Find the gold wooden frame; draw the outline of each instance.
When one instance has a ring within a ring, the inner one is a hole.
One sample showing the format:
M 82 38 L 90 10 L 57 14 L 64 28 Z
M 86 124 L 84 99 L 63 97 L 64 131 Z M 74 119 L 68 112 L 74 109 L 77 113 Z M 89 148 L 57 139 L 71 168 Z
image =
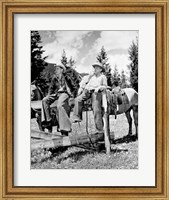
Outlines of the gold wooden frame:
M 0 58 L 0 88 L 0 117 L 1 115 L 0 125 L 0 178 L 0 199 L 28 199 L 79 199 L 83 198 L 88 199 L 141 199 L 169 199 L 169 132 L 167 132 L 167 127 L 169 130 L 169 106 L 166 105 L 169 103 L 169 79 L 168 67 L 169 63 L 168 57 L 169 55 L 169 38 L 167 35 L 167 31 L 169 35 L 169 0 L 99 0 L 70 0 L 28 0 L 1 0 L 0 3 L 1 12 L 0 33 L 0 52 L 2 52 Z M 17 13 L 145 13 L 155 13 L 156 19 L 156 186 L 154 187 L 70 187 L 15 187 L 13 183 L 13 114 L 13 46 L 13 16 Z

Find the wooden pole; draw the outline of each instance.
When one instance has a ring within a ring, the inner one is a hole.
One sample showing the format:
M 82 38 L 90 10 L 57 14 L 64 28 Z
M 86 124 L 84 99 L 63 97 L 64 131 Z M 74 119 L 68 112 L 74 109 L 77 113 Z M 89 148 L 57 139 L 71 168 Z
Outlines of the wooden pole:
M 108 110 L 107 97 L 105 89 L 102 93 L 102 105 L 104 109 L 103 121 L 104 123 L 104 136 L 105 144 L 106 154 L 109 155 L 110 155 L 110 149 L 111 147 L 110 142 L 110 138 L 109 123 L 109 117 Z
M 32 131 L 31 135 L 35 138 L 39 139 L 39 141 L 33 142 L 32 142 L 31 146 L 31 150 L 35 150 L 39 148 L 54 148 L 68 146 L 74 146 L 79 145 L 90 144 L 90 141 L 88 136 L 86 135 L 77 135 L 76 137 L 74 136 L 63 136 L 65 137 L 58 135 L 50 136 L 43 132 L 40 132 Z M 104 133 L 98 133 L 94 134 L 91 134 L 90 136 L 92 140 L 93 143 L 95 143 L 99 141 L 103 141 L 104 139 Z M 111 134 L 110 137 L 112 138 Z
M 40 134 L 43 139 L 39 140 L 41 141 L 33 142 L 31 145 L 31 150 L 35 150 L 39 148 L 53 148 L 67 146 L 71 146 L 85 144 L 89 144 L 90 142 L 88 135 L 83 135 L 71 136 L 60 137 L 54 136 L 56 137 L 52 138 L 49 136 L 47 136 L 45 140 L 45 134 Z M 94 134 L 90 135 L 91 138 L 93 143 L 95 143 L 99 141 L 103 141 L 104 139 L 104 133 L 96 133 L 98 134 Z
M 31 132 L 31 138 L 38 139 L 50 140 L 56 138 L 62 138 L 63 136 L 59 134 L 57 134 L 41 131 L 32 129 Z

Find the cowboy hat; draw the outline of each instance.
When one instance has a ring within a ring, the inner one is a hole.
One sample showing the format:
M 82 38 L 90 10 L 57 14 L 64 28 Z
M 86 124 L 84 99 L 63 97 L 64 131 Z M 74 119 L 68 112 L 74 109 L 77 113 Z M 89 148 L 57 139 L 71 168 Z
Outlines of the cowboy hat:
M 95 67 L 99 67 L 103 70 L 101 71 L 105 71 L 105 69 L 101 64 L 97 63 L 96 63 L 92 65 L 95 69 Z
M 66 72 L 66 69 L 64 65 L 60 64 L 57 64 L 54 66 L 59 67 L 64 70 L 62 71 L 65 72 Z

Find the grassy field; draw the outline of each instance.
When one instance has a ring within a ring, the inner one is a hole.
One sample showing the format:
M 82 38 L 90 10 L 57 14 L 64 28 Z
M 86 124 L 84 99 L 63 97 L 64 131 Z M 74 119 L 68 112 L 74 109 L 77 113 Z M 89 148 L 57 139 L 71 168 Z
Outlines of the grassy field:
M 114 132 L 115 139 L 111 146 L 111 152 L 110 156 L 106 156 L 104 148 L 101 152 L 95 152 L 83 149 L 77 147 L 61 148 L 44 150 L 42 149 L 32 152 L 31 157 L 31 168 L 34 169 L 138 169 L 138 141 L 133 137 L 127 137 L 128 129 L 128 125 L 127 120 L 124 114 L 118 116 L 115 121 L 114 116 L 110 116 L 110 133 Z M 80 126 L 77 124 L 73 124 L 72 128 L 72 132 L 70 134 L 74 135 L 77 134 L 86 134 L 86 113 L 84 113 L 83 119 L 84 119 Z M 92 112 L 88 112 L 89 121 L 88 119 L 89 133 L 91 134 L 95 132 L 95 129 Z M 31 119 L 31 128 L 38 130 L 38 127 L 35 119 Z M 133 125 L 133 134 L 135 134 L 134 123 Z M 52 132 L 57 132 L 56 126 Z M 31 142 L 35 142 L 32 139 Z

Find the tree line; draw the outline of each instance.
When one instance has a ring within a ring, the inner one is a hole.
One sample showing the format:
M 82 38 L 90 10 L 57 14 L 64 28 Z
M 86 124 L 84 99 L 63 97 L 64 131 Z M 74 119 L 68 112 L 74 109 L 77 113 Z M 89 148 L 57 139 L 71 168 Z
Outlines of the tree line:
M 96 61 L 101 64 L 104 68 L 105 70 L 105 74 L 107 78 L 109 87 L 110 86 L 112 86 L 114 80 L 119 80 L 120 85 L 122 88 L 131 87 L 138 91 L 138 39 L 135 40 L 137 41 L 133 41 L 128 50 L 130 63 L 128 66 L 129 74 L 130 74 L 129 79 L 126 75 L 124 70 L 123 69 L 120 73 L 118 70 L 118 66 L 116 64 L 112 70 L 107 53 L 103 45 L 102 47 L 96 58 Z M 44 50 L 42 50 L 43 46 L 40 44 L 42 43 L 40 35 L 38 31 L 31 31 L 31 82 L 32 82 L 36 81 L 41 88 L 44 94 L 46 94 L 51 80 L 55 70 L 55 68 L 54 64 L 50 63 L 48 63 L 45 61 L 47 57 L 42 58 L 42 53 L 43 55 Z M 80 82 L 82 77 L 88 74 L 82 73 L 80 74 L 76 71 L 75 66 L 76 62 L 71 56 L 68 60 L 65 49 L 64 51 L 63 49 L 62 55 L 60 60 L 63 65 L 65 66 L 66 70 L 66 71 L 65 75 L 67 80 L 71 82 L 72 86 L 77 91 Z

